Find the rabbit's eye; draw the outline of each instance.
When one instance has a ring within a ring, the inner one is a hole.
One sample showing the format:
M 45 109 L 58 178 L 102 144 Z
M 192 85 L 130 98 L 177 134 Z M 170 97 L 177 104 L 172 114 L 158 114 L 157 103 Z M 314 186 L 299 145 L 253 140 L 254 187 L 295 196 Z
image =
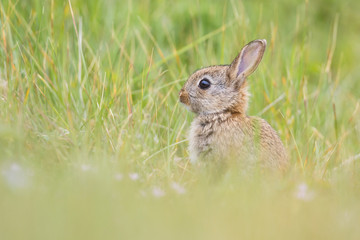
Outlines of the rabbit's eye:
M 199 83 L 199 87 L 202 89 L 204 89 L 204 90 L 209 88 L 211 84 L 209 80 L 206 78 L 202 79 Z

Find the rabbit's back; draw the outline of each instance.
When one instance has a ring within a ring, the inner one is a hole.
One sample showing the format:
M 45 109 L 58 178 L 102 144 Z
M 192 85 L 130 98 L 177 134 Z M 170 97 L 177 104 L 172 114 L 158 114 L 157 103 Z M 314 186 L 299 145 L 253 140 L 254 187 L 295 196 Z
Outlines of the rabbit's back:
M 193 122 L 190 130 L 189 143 L 190 158 L 194 162 L 198 160 L 205 161 L 236 161 L 245 167 L 250 167 L 259 164 L 264 167 L 272 169 L 285 169 L 288 164 L 287 154 L 283 145 L 276 131 L 263 119 L 255 117 L 251 117 L 241 114 L 222 113 L 220 114 L 197 117 Z

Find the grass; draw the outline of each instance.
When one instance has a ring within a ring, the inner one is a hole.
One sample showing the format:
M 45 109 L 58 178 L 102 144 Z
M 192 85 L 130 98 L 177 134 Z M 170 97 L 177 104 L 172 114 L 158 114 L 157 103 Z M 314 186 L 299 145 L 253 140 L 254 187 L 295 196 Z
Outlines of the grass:
M 360 235 L 358 224 L 360 220 L 360 148 L 360 83 L 358 30 L 360 26 L 359 2 L 354 0 L 286 1 L 233 1 L 217 2 L 187 1 L 134 1 L 33 0 L 25 1 L 5 0 L 0 3 L 0 223 L 0 239 L 213 239 L 358 239 Z M 189 164 L 186 137 L 193 116 L 178 103 L 178 92 L 190 73 L 203 66 L 229 63 L 246 43 L 257 38 L 267 38 L 268 47 L 261 66 L 249 80 L 252 95 L 249 114 L 261 116 L 277 129 L 291 157 L 292 169 L 282 179 L 257 176 L 247 180 L 237 174 L 240 169 L 232 169 L 218 180 Z

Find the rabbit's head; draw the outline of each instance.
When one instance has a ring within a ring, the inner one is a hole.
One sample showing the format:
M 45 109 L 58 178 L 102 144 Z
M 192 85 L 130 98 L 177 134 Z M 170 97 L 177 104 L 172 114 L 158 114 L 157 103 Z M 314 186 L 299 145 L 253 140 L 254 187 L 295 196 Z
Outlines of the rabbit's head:
M 218 113 L 228 111 L 235 113 L 245 113 L 247 109 L 248 99 L 248 93 L 245 78 L 255 71 L 263 56 L 266 46 L 266 40 L 254 40 L 243 47 L 243 48 L 239 54 L 230 65 L 211 66 L 198 70 L 191 75 L 181 90 L 179 94 L 180 101 L 192 111 L 198 114 L 207 114 Z

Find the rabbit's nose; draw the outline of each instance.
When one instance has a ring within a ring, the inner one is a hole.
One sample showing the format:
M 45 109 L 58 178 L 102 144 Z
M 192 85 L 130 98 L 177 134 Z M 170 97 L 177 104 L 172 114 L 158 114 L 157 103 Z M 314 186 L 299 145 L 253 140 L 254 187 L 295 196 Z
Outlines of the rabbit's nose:
M 183 89 L 181 89 L 179 93 L 179 96 L 180 102 L 186 105 L 189 105 L 190 103 L 190 101 L 188 93 Z

